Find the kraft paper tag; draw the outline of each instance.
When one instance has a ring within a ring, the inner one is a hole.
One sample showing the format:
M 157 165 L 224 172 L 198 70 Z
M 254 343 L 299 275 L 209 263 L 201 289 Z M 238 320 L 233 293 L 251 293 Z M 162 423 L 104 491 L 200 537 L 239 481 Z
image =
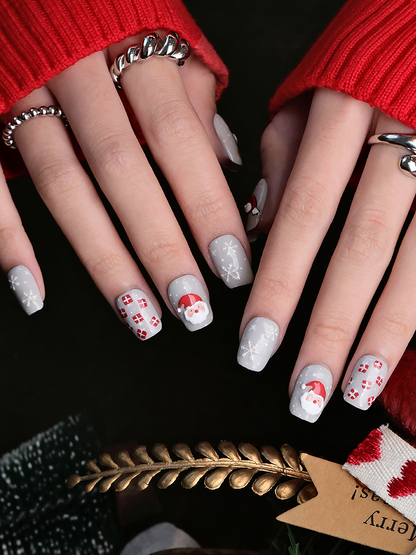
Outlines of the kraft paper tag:
M 342 469 L 341 465 L 311 456 L 302 454 L 302 462 L 306 467 L 318 492 L 316 497 L 278 516 L 276 520 L 312 530 L 378 549 L 402 555 L 410 555 L 416 547 L 416 525 L 402 515 L 367 488 L 359 484 L 347 471 Z

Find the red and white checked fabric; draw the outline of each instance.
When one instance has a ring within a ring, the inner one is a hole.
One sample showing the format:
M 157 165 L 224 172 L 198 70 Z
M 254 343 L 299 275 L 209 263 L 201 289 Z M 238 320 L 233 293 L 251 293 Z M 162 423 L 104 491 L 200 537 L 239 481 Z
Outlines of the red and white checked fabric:
M 343 467 L 348 472 L 416 525 L 416 450 L 385 425 L 372 431 L 369 435 L 351 454 Z

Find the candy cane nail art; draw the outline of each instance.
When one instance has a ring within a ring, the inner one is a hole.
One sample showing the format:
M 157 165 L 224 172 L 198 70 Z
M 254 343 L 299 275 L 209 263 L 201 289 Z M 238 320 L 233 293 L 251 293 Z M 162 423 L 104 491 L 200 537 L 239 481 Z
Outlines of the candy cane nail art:
M 116 304 L 122 318 L 125 323 L 134 334 L 142 341 L 149 339 L 161 331 L 162 327 L 160 318 L 154 306 L 147 295 L 138 289 L 133 289 L 117 297 Z
M 378 356 L 366 355 L 359 359 L 355 365 L 345 391 L 344 396 L 344 400 L 350 404 L 362 410 L 367 410 L 372 404 L 381 391 L 383 384 L 385 383 L 388 369 L 386 362 Z

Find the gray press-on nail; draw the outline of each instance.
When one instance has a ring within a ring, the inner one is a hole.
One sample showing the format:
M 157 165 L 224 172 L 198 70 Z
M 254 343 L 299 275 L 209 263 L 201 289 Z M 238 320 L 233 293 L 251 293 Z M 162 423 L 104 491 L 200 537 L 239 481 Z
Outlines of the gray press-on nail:
M 256 186 L 249 200 L 244 207 L 244 211 L 247 213 L 246 232 L 249 232 L 256 228 L 260 220 L 266 201 L 268 190 L 267 183 L 265 179 L 261 179 Z
M 372 404 L 381 391 L 381 388 L 386 379 L 388 368 L 386 362 L 379 357 L 369 355 L 365 355 L 358 360 L 354 367 L 344 393 L 344 400 L 355 407 L 366 411 Z
M 20 265 L 11 269 L 8 273 L 8 279 L 10 287 L 26 314 L 30 315 L 42 309 L 43 307 L 43 302 L 36 282 L 32 274 L 25 266 Z
M 161 331 L 162 325 L 160 318 L 154 306 L 147 295 L 142 291 L 138 289 L 131 289 L 117 298 L 116 305 L 121 315 L 129 329 L 142 341 L 149 339 Z
M 242 161 L 237 142 L 235 135 L 233 134 L 224 120 L 219 114 L 215 114 L 213 120 L 213 124 L 216 132 L 219 139 L 222 144 L 226 154 L 231 161 L 238 166 L 242 166 Z
M 209 325 L 213 319 L 213 314 L 205 289 L 197 278 L 191 275 L 186 275 L 178 278 L 171 283 L 168 288 L 168 294 L 171 304 L 181 320 L 189 331 L 195 331 L 203 328 Z
M 253 282 L 253 273 L 247 256 L 240 242 L 233 235 L 224 235 L 212 241 L 209 246 L 209 251 L 212 262 L 220 275 L 224 283 L 231 289 Z
M 265 367 L 271 356 L 276 345 L 279 335 L 279 328 L 277 324 L 271 320 L 263 317 L 255 317 L 247 325 L 243 334 L 238 351 L 237 360 L 240 365 L 250 370 L 260 372 Z
M 316 422 L 323 410 L 332 390 L 333 378 L 331 372 L 327 367 L 317 364 L 311 364 L 304 368 L 300 374 L 295 385 L 290 402 L 290 413 L 303 420 L 310 422 Z

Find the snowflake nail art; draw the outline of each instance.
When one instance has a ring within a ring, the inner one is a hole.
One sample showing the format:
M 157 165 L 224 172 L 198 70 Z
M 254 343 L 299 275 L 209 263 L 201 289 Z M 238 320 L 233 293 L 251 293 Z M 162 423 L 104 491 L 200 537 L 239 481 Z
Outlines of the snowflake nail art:
M 266 318 L 260 317 L 256 317 L 249 322 L 244 332 L 239 348 L 237 356 L 237 360 L 240 365 L 250 370 L 261 371 L 266 365 L 275 349 L 279 335 L 279 328 L 274 322 Z
M 11 269 L 8 274 L 8 279 L 10 287 L 26 314 L 30 315 L 42 309 L 43 307 L 43 303 L 41 295 L 33 275 L 25 266 L 20 265 Z
M 243 248 L 239 241 L 233 235 L 224 235 L 211 242 L 209 246 L 209 251 L 211 259 L 223 281 L 229 288 L 233 288 L 253 282 L 253 276 L 249 261 Z

